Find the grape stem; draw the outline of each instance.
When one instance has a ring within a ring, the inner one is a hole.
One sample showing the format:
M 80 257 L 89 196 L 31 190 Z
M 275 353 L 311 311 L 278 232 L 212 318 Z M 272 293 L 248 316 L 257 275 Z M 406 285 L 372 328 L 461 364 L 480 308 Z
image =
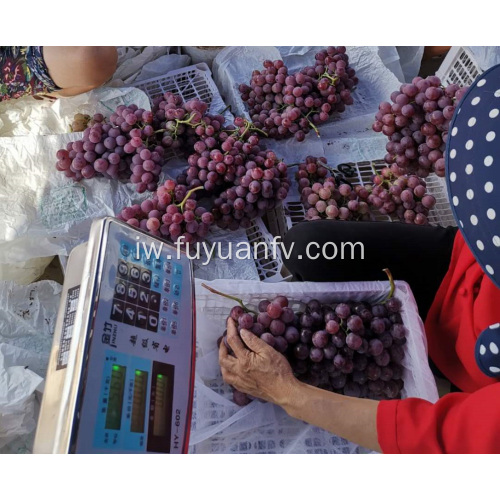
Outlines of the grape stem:
M 268 134 L 262 130 L 254 126 L 253 123 L 248 120 L 244 119 L 245 124 L 245 128 L 243 132 L 239 134 L 240 130 L 238 127 L 233 133 L 233 135 L 237 135 L 241 138 L 244 138 L 248 131 L 250 130 L 254 130 L 259 132 L 267 137 L 268 137 Z
M 331 85 L 335 85 L 338 81 L 339 78 L 336 75 L 334 79 L 326 70 L 322 75 L 320 75 L 319 79 L 323 78 L 327 78 L 330 81 Z
M 393 276 L 391 272 L 388 268 L 383 269 L 383 271 L 387 274 L 390 284 L 390 289 L 389 293 L 387 297 L 381 304 L 383 304 L 393 297 L 395 290 L 395 285 Z
M 318 137 L 320 137 L 320 134 L 318 128 L 309 120 L 308 116 L 301 113 L 302 115 L 308 122 L 311 127 L 315 132 Z
M 219 112 L 220 115 L 223 115 L 228 109 L 232 114 L 232 110 L 231 105 L 232 104 L 227 105 L 224 109 Z
M 184 206 L 186 202 L 190 197 L 193 192 L 203 189 L 203 186 L 199 186 L 197 187 L 192 189 L 187 192 L 184 198 L 181 203 L 176 205 L 177 206 L 180 208 L 181 212 L 183 212 Z
M 211 287 L 204 283 L 203 282 L 201 286 L 205 288 L 210 291 L 210 292 L 221 296 L 235 301 L 239 303 L 242 308 L 248 313 L 249 312 L 253 312 L 246 306 L 244 304 L 242 300 L 234 296 L 229 295 L 219 291 Z

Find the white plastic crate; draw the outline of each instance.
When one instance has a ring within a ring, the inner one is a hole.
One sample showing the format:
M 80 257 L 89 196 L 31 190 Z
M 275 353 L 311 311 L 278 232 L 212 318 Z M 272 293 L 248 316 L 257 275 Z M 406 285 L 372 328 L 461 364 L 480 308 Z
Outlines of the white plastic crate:
M 190 445 L 190 453 L 359 453 L 365 450 L 328 432 L 287 416 L 284 411 L 274 405 L 254 401 L 246 407 L 239 407 L 232 402 L 231 389 L 222 379 L 218 362 L 217 339 L 224 332 L 226 319 L 235 302 L 212 293 L 201 286 L 201 281 L 197 279 L 195 289 L 197 313 L 197 354 L 195 394 Z M 245 304 L 256 304 L 261 300 L 278 295 L 283 295 L 295 300 L 308 301 L 314 298 L 324 302 L 337 302 L 343 300 L 366 300 L 374 304 L 383 299 L 389 290 L 389 282 L 314 283 L 308 282 L 278 283 L 258 283 L 254 281 L 216 280 L 208 283 L 215 289 L 241 298 Z M 425 333 L 412 292 L 406 282 L 396 281 L 395 296 L 402 301 L 402 318 L 408 332 L 405 350 L 402 397 L 419 397 L 435 403 L 438 398 L 436 384 L 428 364 Z
M 287 197 L 282 206 L 268 212 L 267 219 L 268 225 L 270 230 L 273 235 L 278 235 L 283 238 L 288 230 L 296 224 L 305 220 L 306 212 L 298 194 Z M 444 227 L 451 226 L 457 226 L 449 204 L 445 180 L 431 173 L 425 180 L 427 184 L 427 191 L 436 198 L 436 205 L 430 212 L 428 218 L 430 225 L 439 225 Z M 363 161 L 355 163 L 346 163 L 356 168 L 356 176 L 347 179 L 354 185 L 360 185 L 371 184 L 371 176 L 374 174 L 373 167 L 378 171 L 387 166 L 384 160 L 375 160 L 371 161 Z M 372 220 L 379 221 L 399 222 L 399 218 L 395 216 L 382 215 L 375 208 L 371 207 L 372 216 Z M 294 184 L 291 189 L 296 189 L 298 185 Z
M 256 245 L 256 258 L 254 261 L 261 281 L 272 282 L 278 282 L 291 279 L 291 275 L 288 270 L 284 266 L 279 245 L 272 246 L 273 236 L 269 231 L 261 218 L 258 218 L 252 221 L 251 227 L 246 230 L 248 239 L 252 247 Z
M 445 58 L 436 74 L 441 80 L 444 85 L 455 83 L 464 86 L 470 85 L 483 70 L 476 62 L 472 53 L 470 50 L 464 47 L 452 47 Z
M 221 113 L 226 107 L 226 106 L 212 78 L 209 67 L 204 63 L 199 64 L 171 71 L 161 76 L 134 83 L 134 86 L 145 92 L 151 101 L 167 92 L 172 92 L 181 96 L 184 101 L 197 98 L 209 105 L 209 111 L 212 113 Z

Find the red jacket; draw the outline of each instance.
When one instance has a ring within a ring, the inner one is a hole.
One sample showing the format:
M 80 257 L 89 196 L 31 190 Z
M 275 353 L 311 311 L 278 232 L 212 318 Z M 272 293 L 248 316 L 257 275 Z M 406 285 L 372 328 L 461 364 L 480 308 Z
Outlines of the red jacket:
M 447 394 L 434 404 L 415 398 L 380 402 L 377 414 L 377 426 L 379 443 L 384 453 L 500 453 L 500 379 L 487 378 L 477 367 L 474 356 L 474 349 L 477 338 L 482 331 L 500 320 L 500 291 L 480 268 L 458 231 L 454 244 L 450 267 L 439 289 L 426 321 L 426 329 L 430 357 L 446 377 L 464 392 Z

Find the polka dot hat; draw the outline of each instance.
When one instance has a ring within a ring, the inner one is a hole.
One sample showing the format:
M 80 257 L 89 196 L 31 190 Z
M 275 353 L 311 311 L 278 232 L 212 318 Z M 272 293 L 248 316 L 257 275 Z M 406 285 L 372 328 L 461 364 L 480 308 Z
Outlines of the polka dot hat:
M 500 64 L 490 69 L 478 77 L 461 101 L 450 124 L 446 160 L 448 192 L 454 214 L 466 242 L 484 271 L 500 289 Z
M 480 265 L 493 282 L 500 288 L 500 65 L 490 69 L 478 77 L 461 101 L 450 124 L 447 146 L 446 163 L 448 192 L 453 211 L 463 237 Z M 478 337 L 475 348 L 475 357 L 478 367 L 485 375 L 496 378 L 500 376 L 500 323 L 496 323 L 485 330 Z

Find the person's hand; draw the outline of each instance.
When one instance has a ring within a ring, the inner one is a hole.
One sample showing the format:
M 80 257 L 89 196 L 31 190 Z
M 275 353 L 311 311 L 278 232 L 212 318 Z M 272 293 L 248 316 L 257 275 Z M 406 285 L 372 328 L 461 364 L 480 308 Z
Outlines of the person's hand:
M 235 321 L 228 317 L 227 326 L 227 340 L 235 356 L 229 354 L 227 347 L 221 342 L 219 350 L 219 360 L 224 381 L 244 393 L 283 406 L 288 400 L 294 388 L 298 382 L 293 375 L 291 367 L 285 357 L 252 333 L 244 329 L 240 331 L 241 339 L 238 334 Z

